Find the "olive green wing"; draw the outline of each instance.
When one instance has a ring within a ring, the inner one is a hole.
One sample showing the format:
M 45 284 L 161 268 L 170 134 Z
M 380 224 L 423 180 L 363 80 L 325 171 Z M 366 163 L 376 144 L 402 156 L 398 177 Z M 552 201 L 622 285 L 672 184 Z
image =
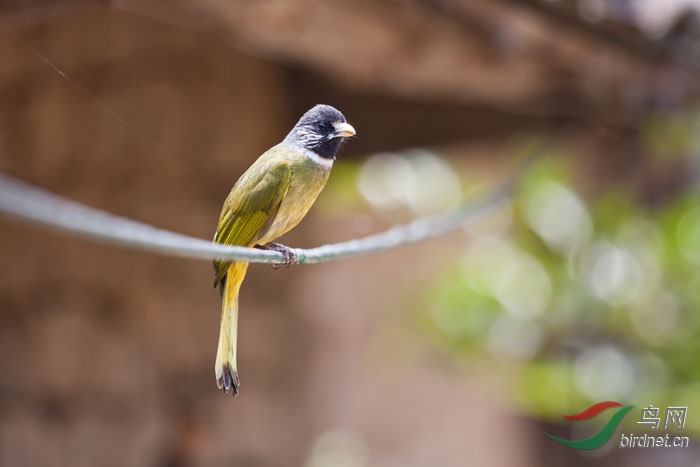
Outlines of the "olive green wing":
M 222 209 L 214 241 L 223 244 L 249 246 L 259 238 L 261 231 L 266 224 L 273 219 L 288 190 L 291 176 L 291 169 L 286 163 L 280 163 L 268 171 L 261 167 L 258 175 L 253 167 L 242 178 L 233 188 L 226 200 Z M 215 277 L 215 286 L 219 284 L 224 277 L 231 261 L 214 260 Z

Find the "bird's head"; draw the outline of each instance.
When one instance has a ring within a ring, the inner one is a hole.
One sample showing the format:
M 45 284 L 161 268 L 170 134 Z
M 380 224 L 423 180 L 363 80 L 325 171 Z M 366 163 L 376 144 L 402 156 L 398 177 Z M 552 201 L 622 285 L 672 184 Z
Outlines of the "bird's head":
M 333 160 L 336 153 L 344 139 L 356 135 L 355 129 L 346 121 L 345 116 L 332 106 L 319 104 L 307 111 L 300 119 L 284 140 L 284 143 L 293 148 L 304 152 L 309 151 L 325 159 Z

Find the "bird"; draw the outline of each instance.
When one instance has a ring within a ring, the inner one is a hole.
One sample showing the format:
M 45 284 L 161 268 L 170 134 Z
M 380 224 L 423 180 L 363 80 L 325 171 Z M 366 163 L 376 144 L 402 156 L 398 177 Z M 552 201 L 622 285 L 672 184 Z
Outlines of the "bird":
M 273 241 L 296 226 L 307 213 L 326 184 L 337 153 L 345 140 L 355 135 L 356 131 L 341 112 L 330 105 L 318 104 L 305 113 L 281 142 L 263 153 L 246 171 L 233 186 L 223 205 L 214 239 L 216 243 L 252 247 L 282 252 L 283 262 L 272 267 L 288 267 L 296 260 L 292 249 Z M 214 287 L 219 286 L 222 300 L 219 338 L 215 366 L 215 374 L 218 387 L 226 393 L 231 392 L 234 398 L 239 394 L 239 379 L 237 369 L 237 341 L 238 295 L 249 264 L 244 261 L 214 260 L 215 279 Z

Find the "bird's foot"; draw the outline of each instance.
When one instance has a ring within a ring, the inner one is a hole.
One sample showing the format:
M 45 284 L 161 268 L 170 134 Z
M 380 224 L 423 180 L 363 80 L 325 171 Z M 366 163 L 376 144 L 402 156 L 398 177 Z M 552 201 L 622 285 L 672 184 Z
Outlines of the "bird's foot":
M 278 243 L 270 242 L 264 245 L 256 245 L 256 249 L 257 248 L 265 250 L 277 251 L 283 255 L 283 263 L 275 263 L 271 264 L 272 269 L 287 268 L 294 264 L 296 260 L 296 254 L 294 253 L 294 249 Z
M 237 397 L 239 390 L 239 381 L 237 371 L 228 364 L 224 364 L 222 368 L 217 372 L 217 384 L 218 388 L 223 390 L 226 395 L 230 391 L 233 397 Z

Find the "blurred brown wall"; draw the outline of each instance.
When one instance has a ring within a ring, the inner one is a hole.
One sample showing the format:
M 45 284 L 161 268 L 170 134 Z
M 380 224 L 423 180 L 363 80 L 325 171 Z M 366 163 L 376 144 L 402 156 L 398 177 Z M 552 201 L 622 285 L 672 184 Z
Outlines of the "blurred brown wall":
M 212 368 L 218 328 L 219 296 L 211 287 L 212 271 L 208 262 L 180 260 L 109 247 L 3 219 L 0 228 L 0 254 L 3 266 L 0 294 L 0 465 L 301 465 L 319 433 L 337 426 L 363 430 L 375 461 L 387 465 L 421 465 L 439 452 L 445 460 L 465 457 L 480 441 L 465 444 L 448 435 L 475 410 L 486 410 L 470 394 L 435 382 L 444 376 L 419 377 L 410 366 L 387 379 L 374 380 L 394 364 L 372 365 L 377 356 L 368 351 L 373 324 L 384 315 L 376 307 L 377 270 L 391 275 L 402 255 L 390 255 L 376 262 L 302 267 L 275 272 L 261 266 L 252 267 L 241 297 L 240 344 L 241 397 L 233 401 L 216 390 Z M 270 63 L 177 28 L 105 8 L 94 8 L 21 29 L 21 39 L 5 35 L 0 42 L 0 54 L 8 65 L 0 70 L 0 170 L 86 204 L 173 230 L 206 238 L 212 234 L 223 198 L 239 173 L 260 153 L 281 137 L 305 107 L 324 97 L 337 98 L 349 116 L 385 127 L 386 142 L 370 124 L 360 126 L 369 141 L 347 149 L 348 158 L 362 149 L 400 146 L 400 137 L 416 138 L 416 133 L 386 122 L 405 114 L 406 105 L 390 101 L 368 109 L 307 72 Z M 340 215 L 330 229 L 312 214 L 289 242 L 310 247 L 352 229 Z M 427 385 L 461 408 L 446 420 L 440 406 L 414 407 Z M 425 124 L 425 138 L 446 136 L 429 115 L 443 111 L 440 106 L 412 118 Z M 64 79 L 27 48 L 33 47 L 68 76 Z
M 535 451 L 542 432 L 507 407 L 508 377 L 473 381 L 469 369 L 457 368 L 416 333 L 406 333 L 402 293 L 424 285 L 454 255 L 445 245 L 462 245 L 454 238 L 375 257 L 274 272 L 260 265 L 251 267 L 241 295 L 240 344 L 241 397 L 233 401 L 216 390 L 212 369 L 218 330 L 219 302 L 209 263 L 164 257 L 104 246 L 0 217 L 0 465 L 116 465 L 303 465 L 319 435 L 332 429 L 348 430 L 349 455 L 370 452 L 371 466 L 533 465 L 550 454 Z M 645 97 L 666 72 L 652 73 L 659 63 L 615 49 L 601 59 L 582 33 L 550 54 L 547 45 L 566 35 L 506 2 L 462 2 L 459 9 L 427 7 L 419 2 L 362 2 L 368 24 L 388 24 L 393 61 L 377 64 L 372 41 L 354 40 L 356 61 L 330 61 L 299 46 L 318 43 L 291 28 L 276 34 L 258 34 L 257 21 L 283 22 L 285 15 L 256 16 L 259 7 L 294 13 L 311 2 L 236 2 L 249 16 L 231 6 L 218 18 L 213 14 L 224 2 L 202 2 L 215 26 L 229 20 L 232 31 L 187 29 L 100 5 L 84 9 L 53 11 L 51 17 L 10 22 L 22 39 L 5 32 L 0 41 L 0 170 L 83 203 L 180 232 L 208 239 L 213 233 L 221 204 L 234 180 L 260 153 L 280 139 L 304 110 L 319 101 L 338 105 L 358 129 L 359 137 L 342 152 L 348 160 L 371 152 L 419 145 L 481 143 L 460 155 L 499 162 L 511 137 L 563 131 L 593 156 L 584 162 L 596 183 L 624 178 L 641 165 L 634 143 L 634 124 L 652 105 Z M 319 214 L 316 209 L 285 241 L 304 248 L 360 235 L 348 213 Z M 416 35 L 455 54 L 440 56 L 436 73 L 410 74 L 432 62 L 431 47 L 412 49 Z M 181 23 L 198 9 L 179 2 L 164 6 Z M 680 99 L 693 88 L 686 70 L 675 70 Z M 640 98 L 632 102 L 618 91 L 631 79 Z M 341 21 L 323 27 L 363 24 L 353 10 Z M 321 17 L 331 8 L 346 8 L 349 3 L 331 2 L 319 8 Z M 590 60 L 580 76 L 572 72 L 582 56 Z M 460 23 L 470 13 L 488 27 Z M 510 83 L 515 102 L 497 91 Z M 423 9 L 429 8 L 430 27 L 423 28 Z M 459 98 L 446 99 L 445 81 Z M 359 436 L 361 448 L 353 452 L 352 434 Z M 44 59 L 49 60 L 68 76 L 60 77 Z M 491 21 L 502 15 L 506 29 Z M 501 47 L 515 43 L 513 56 Z M 593 105 L 576 107 L 588 97 Z M 533 42 L 520 42 L 520 31 Z

